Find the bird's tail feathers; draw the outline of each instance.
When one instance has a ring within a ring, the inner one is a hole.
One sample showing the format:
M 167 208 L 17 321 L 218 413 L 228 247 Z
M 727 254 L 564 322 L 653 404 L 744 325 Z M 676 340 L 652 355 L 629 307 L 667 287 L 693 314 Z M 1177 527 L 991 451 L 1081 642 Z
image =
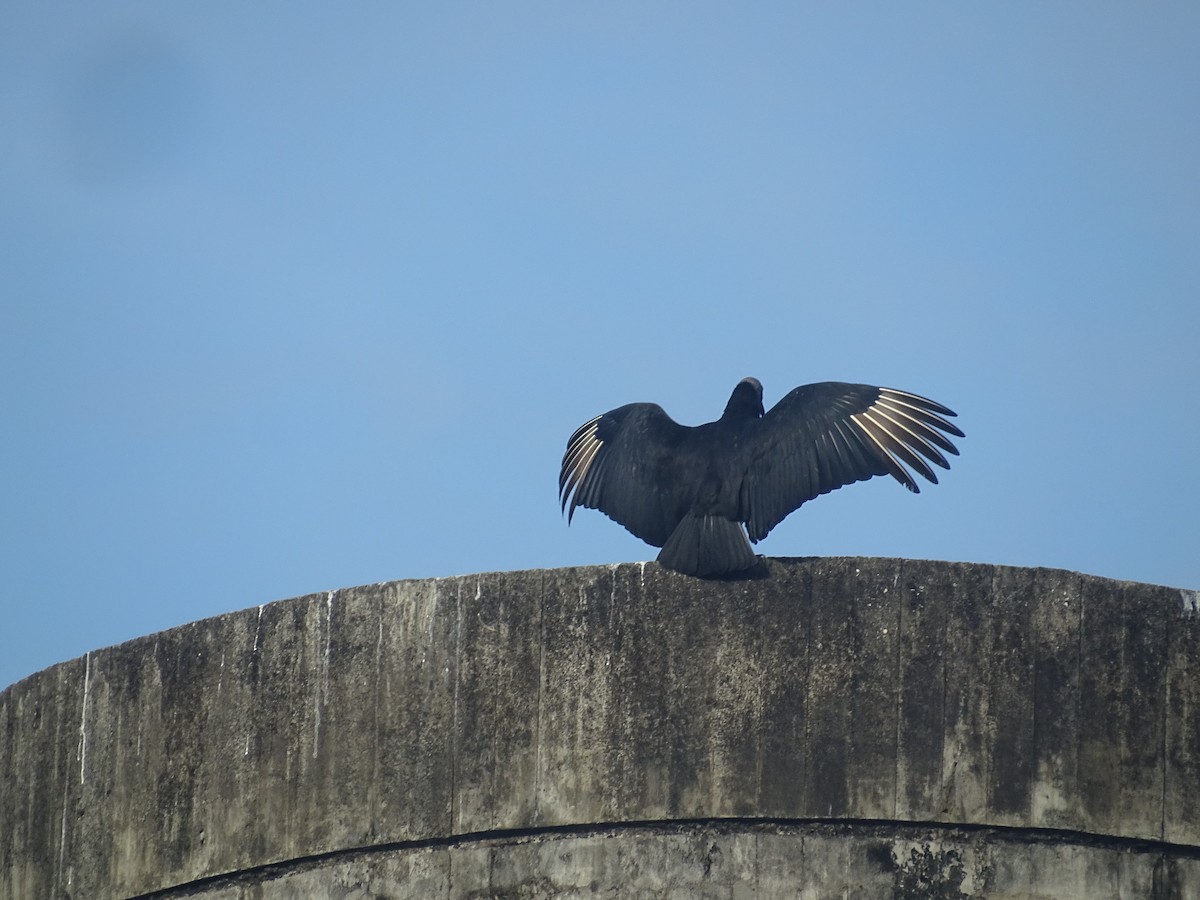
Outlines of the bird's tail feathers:
M 754 566 L 757 558 L 741 524 L 719 516 L 700 516 L 688 514 L 682 520 L 668 539 L 656 560 L 665 567 L 684 574 L 703 577 L 743 571 Z

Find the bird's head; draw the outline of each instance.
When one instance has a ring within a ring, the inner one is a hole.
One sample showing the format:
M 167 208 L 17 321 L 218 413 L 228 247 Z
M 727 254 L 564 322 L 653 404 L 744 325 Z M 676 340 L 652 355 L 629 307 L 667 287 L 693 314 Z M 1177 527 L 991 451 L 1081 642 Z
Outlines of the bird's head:
M 723 417 L 735 416 L 745 418 L 751 417 L 756 418 L 762 417 L 764 413 L 763 398 L 763 389 L 760 381 L 753 377 L 748 377 L 741 380 L 735 387 L 726 406 Z

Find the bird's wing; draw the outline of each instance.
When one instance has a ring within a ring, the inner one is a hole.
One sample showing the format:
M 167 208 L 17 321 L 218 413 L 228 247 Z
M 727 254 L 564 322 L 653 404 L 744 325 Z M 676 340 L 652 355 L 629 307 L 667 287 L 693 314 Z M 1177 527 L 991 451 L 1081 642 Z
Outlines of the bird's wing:
M 679 521 L 680 488 L 676 470 L 675 450 L 689 429 L 676 423 L 656 404 L 634 402 L 592 419 L 575 431 L 568 442 L 559 477 L 560 501 L 570 520 L 576 506 L 598 509 L 628 529 L 634 535 L 652 545 L 662 547 Z
M 747 461 L 738 505 L 751 539 L 757 541 L 806 501 L 842 486 L 878 475 L 889 474 L 914 493 L 920 491 L 906 465 L 934 484 L 938 481 L 927 461 L 949 469 L 944 453 L 957 455 L 958 451 L 943 433 L 963 437 L 963 432 L 943 417 L 956 414 L 941 404 L 911 393 L 867 385 L 827 382 L 797 387 L 766 413 L 743 452 Z

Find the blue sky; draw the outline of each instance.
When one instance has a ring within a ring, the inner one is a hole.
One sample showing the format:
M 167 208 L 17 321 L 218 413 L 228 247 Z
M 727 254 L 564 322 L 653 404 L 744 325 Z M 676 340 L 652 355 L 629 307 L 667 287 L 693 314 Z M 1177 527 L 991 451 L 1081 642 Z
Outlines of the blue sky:
M 10 3 L 0 17 L 0 510 L 0 573 L 4 594 L 0 687 L 53 663 L 166 627 L 290 596 L 384 580 L 648 559 L 656 552 L 596 512 L 581 511 L 569 529 L 557 508 L 557 465 L 571 430 L 594 414 L 634 400 L 654 400 L 687 425 L 714 419 L 740 377 L 761 378 L 768 406 L 795 385 L 822 380 L 864 381 L 926 394 L 956 409 L 967 436 L 953 471 L 917 497 L 880 478 L 806 504 L 758 546 L 768 556 L 881 555 L 1055 567 L 1189 588 L 1200 588 L 1200 350 L 1200 8 L 1194 4 L 314 4 Z

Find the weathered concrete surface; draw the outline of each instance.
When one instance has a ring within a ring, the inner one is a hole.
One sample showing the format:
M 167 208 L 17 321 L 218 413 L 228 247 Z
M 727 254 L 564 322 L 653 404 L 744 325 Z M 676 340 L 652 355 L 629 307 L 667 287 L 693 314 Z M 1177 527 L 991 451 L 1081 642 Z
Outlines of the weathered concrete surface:
M 771 560 L 769 578 L 707 583 L 645 565 L 509 573 L 369 586 L 275 603 L 142 638 L 41 672 L 0 693 L 0 898 L 171 896 L 574 896 L 620 883 L 645 896 L 1200 897 L 1200 616 L 1195 593 L 1054 571 L 879 559 Z
M 1035 840 L 1002 832 L 902 826 L 754 823 L 724 821 L 673 825 L 608 827 L 580 833 L 553 832 L 515 839 L 490 838 L 418 848 L 383 848 L 212 881 L 156 896 L 202 898 L 206 900 L 308 900 L 319 897 L 356 898 L 603 897 L 750 898 L 796 897 L 811 900 L 851 897 L 861 900 L 955 900 L 978 897 L 1059 900 L 1070 898 L 1147 900 L 1192 896 L 1200 877 L 1200 861 L 1154 850 L 1088 846 L 1059 839 Z

